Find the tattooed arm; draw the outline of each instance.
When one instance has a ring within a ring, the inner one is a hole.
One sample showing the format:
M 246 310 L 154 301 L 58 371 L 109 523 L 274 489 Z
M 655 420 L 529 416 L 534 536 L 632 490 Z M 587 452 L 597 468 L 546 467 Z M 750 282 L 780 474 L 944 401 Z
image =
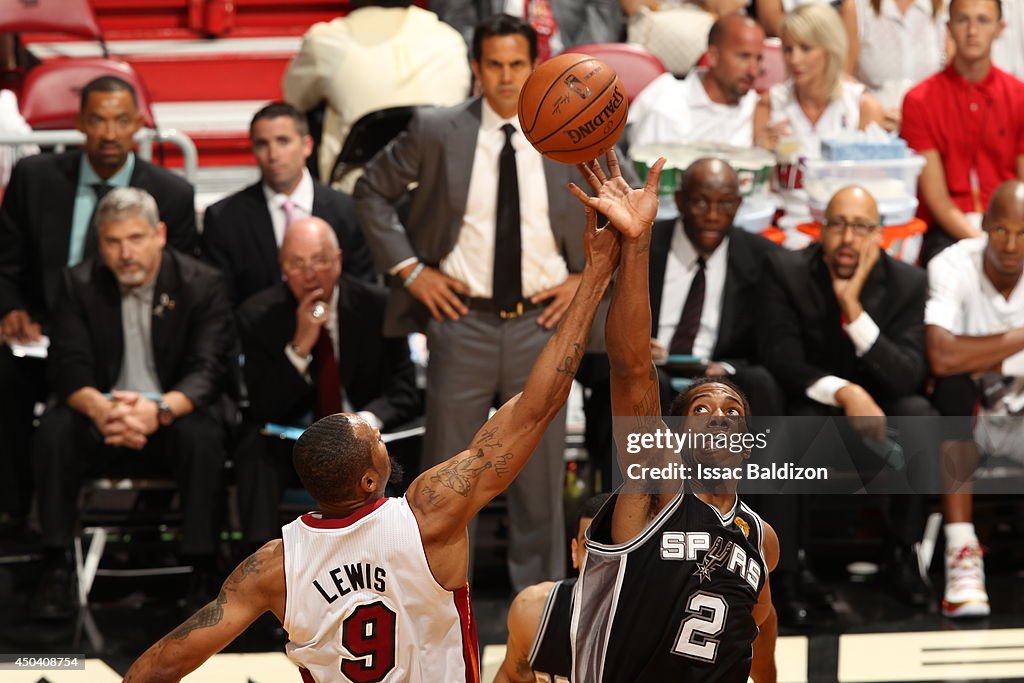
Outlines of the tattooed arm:
M 554 334 L 538 357 L 522 391 L 507 402 L 484 424 L 465 451 L 423 473 L 411 484 L 406 497 L 417 518 L 430 566 L 435 578 L 445 588 L 456 589 L 465 583 L 467 564 L 467 526 L 476 513 L 510 485 L 535 449 L 543 433 L 565 403 L 600 301 L 618 264 L 619 238 L 615 231 L 597 229 L 595 212 L 587 208 L 587 225 L 584 239 L 586 262 L 577 291 Z M 442 395 L 433 400 L 445 400 Z
M 657 209 L 657 190 L 663 159 L 653 166 L 642 190 L 632 189 L 622 178 L 613 151 L 609 156 L 609 178 L 595 162 L 580 166 L 580 170 L 597 197 L 588 197 L 580 192 L 578 198 L 608 217 L 613 226 L 623 234 L 619 275 L 614 287 L 606 327 L 606 342 L 611 372 L 612 411 L 620 471 L 626 476 L 631 465 L 657 467 L 664 464 L 665 454 L 655 450 L 632 454 L 627 451 L 625 439 L 630 431 L 645 432 L 662 427 L 658 376 L 652 359 L 650 345 L 651 315 L 648 272 L 651 230 Z M 624 485 L 616 501 L 612 519 L 612 541 L 622 543 L 636 536 L 675 493 L 675 489 L 656 494 L 643 488 L 646 482 L 637 482 L 624 475 Z
M 273 611 L 278 618 L 283 621 L 285 600 L 285 583 L 283 561 L 283 550 L 280 539 L 269 542 L 239 565 L 225 581 L 217 597 L 146 651 L 132 666 L 124 678 L 125 683 L 152 683 L 175 682 L 196 669 L 211 656 L 226 646 L 264 612 Z

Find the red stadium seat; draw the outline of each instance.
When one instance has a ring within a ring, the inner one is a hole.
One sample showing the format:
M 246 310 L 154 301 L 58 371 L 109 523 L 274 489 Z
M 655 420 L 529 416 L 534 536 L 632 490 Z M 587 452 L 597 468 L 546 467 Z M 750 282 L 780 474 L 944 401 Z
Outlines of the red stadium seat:
M 102 45 L 103 36 L 90 0 L 36 0 L 29 2 L 25 0 L 0 0 L 0 32 L 18 33 L 31 32 L 57 33 L 71 35 L 98 40 Z
M 103 58 L 59 59 L 45 63 L 31 70 L 25 80 L 21 101 L 22 115 L 33 129 L 73 129 L 80 106 L 80 93 L 83 86 L 94 78 L 105 75 L 117 76 L 132 84 L 136 91 L 144 126 L 150 128 L 156 127 L 147 89 L 133 68 L 124 62 Z
M 777 38 L 771 37 L 765 39 L 763 57 L 763 71 L 755 83 L 755 89 L 759 92 L 766 92 L 772 85 L 782 82 L 786 77 L 786 70 L 783 56 L 781 40 Z
M 576 46 L 566 51 L 587 54 L 603 61 L 612 68 L 625 88 L 628 99 L 632 101 L 647 85 L 657 77 L 666 72 L 666 68 L 656 56 L 644 49 L 637 46 L 620 43 L 602 43 Z

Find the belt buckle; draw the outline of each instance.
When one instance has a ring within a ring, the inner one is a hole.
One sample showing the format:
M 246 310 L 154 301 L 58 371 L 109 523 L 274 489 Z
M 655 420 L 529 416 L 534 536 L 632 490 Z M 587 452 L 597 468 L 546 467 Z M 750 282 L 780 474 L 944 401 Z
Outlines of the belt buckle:
M 524 311 L 523 303 L 521 301 L 516 304 L 515 309 L 510 311 L 499 310 L 498 314 L 501 319 L 504 320 L 516 319 L 522 315 Z

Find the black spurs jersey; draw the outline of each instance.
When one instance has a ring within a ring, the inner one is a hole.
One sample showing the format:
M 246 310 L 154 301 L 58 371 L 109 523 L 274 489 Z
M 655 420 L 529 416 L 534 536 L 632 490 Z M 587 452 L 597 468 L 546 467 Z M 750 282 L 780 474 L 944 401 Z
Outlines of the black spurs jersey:
M 547 599 L 528 660 L 538 683 L 569 683 L 572 664 L 570 633 L 573 594 L 576 578 L 570 578 L 555 583 Z
M 752 612 L 768 573 L 763 554 L 763 525 L 759 516 L 737 498 L 733 510 L 725 516 L 690 493 L 677 495 L 636 538 L 618 546 L 611 543 L 612 510 L 619 496 L 614 494 L 602 507 L 587 533 L 587 556 L 576 588 L 571 627 L 574 665 L 571 680 L 581 683 L 746 683 L 752 659 L 752 644 L 758 632 Z

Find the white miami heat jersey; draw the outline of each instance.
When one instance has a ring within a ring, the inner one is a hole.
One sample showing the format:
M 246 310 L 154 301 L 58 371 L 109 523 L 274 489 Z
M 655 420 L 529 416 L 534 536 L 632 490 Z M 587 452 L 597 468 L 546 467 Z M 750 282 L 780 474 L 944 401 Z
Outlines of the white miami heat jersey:
M 479 683 L 479 665 L 475 625 L 470 612 L 468 585 L 453 592 L 438 586 L 428 567 L 416 519 L 405 498 L 386 498 L 370 503 L 346 518 L 328 519 L 310 512 L 283 527 L 284 564 L 287 589 L 284 628 L 288 634 L 287 655 L 300 667 L 304 681 L 322 683 Z

